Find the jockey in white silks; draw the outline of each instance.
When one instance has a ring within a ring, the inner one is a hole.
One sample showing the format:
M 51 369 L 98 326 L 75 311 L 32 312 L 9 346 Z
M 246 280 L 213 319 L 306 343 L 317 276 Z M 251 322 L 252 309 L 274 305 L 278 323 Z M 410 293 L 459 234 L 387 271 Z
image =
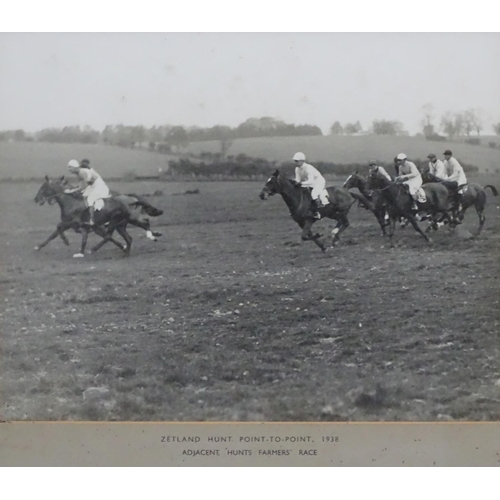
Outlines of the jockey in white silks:
M 398 171 L 398 177 L 396 177 L 396 182 L 401 182 L 408 186 L 409 193 L 413 199 L 412 209 L 418 211 L 419 209 L 416 203 L 417 200 L 422 203 L 426 201 L 425 193 L 421 188 L 423 181 L 420 172 L 414 163 L 407 160 L 407 156 L 403 153 L 397 155 Z
M 444 165 L 446 172 L 445 181 L 450 182 L 456 183 L 457 187 L 457 198 L 458 210 L 462 210 L 461 203 L 461 196 L 465 192 L 467 184 L 467 179 L 463 168 L 460 164 L 457 159 L 452 156 L 452 151 L 447 149 L 444 153 L 445 158 Z
M 298 152 L 294 155 L 293 160 L 296 164 L 295 173 L 295 181 L 301 184 L 302 187 L 312 188 L 311 194 L 312 200 L 312 206 L 314 213 L 314 217 L 321 220 L 321 216 L 317 210 L 323 206 L 320 196 L 326 186 L 326 180 L 316 168 L 305 162 L 306 158 L 302 152 Z
M 431 161 L 429 161 L 429 173 L 435 177 L 439 180 L 445 180 L 447 176 L 445 167 L 443 162 L 437 158 L 436 154 L 430 153 L 427 158 Z
M 78 187 L 73 189 L 65 190 L 65 193 L 81 192 L 89 210 L 90 218 L 89 225 L 94 225 L 94 210 L 100 210 L 104 205 L 103 200 L 110 197 L 110 192 L 108 187 L 101 177 L 94 169 L 90 168 L 90 164 L 89 160 L 83 160 L 79 164 L 77 160 L 70 160 L 67 167 L 70 171 L 78 176 L 80 183 Z

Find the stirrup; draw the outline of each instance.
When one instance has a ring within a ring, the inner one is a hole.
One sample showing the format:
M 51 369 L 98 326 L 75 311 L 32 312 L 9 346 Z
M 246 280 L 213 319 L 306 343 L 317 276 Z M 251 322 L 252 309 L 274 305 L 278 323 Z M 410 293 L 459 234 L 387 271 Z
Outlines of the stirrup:
M 321 219 L 321 215 L 317 210 L 313 215 L 315 219 Z

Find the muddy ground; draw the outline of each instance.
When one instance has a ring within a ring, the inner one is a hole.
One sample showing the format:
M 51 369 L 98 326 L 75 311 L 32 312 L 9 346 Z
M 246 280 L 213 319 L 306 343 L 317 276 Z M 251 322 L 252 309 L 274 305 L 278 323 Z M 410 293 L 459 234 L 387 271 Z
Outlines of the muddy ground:
M 150 193 L 161 188 L 164 194 L 149 199 L 166 213 L 153 223 L 164 234 L 158 243 L 149 242 L 137 228 L 130 231 L 134 239 L 131 257 L 125 259 L 112 244 L 84 259 L 72 259 L 79 246 L 80 235 L 69 233 L 70 249 L 59 238 L 38 253 L 32 249 L 54 229 L 59 217 L 58 207 L 39 207 L 32 201 L 39 186 L 35 184 L 0 184 L 2 211 L 0 219 L 1 361 L 1 417 L 8 420 L 331 421 L 375 421 L 498 420 L 500 414 L 499 295 L 500 200 L 489 195 L 484 232 L 477 238 L 472 238 L 478 223 L 473 209 L 467 212 L 464 226 L 452 233 L 444 229 L 434 234 L 431 248 L 412 228 L 397 229 L 398 248 L 390 249 L 381 236 L 373 215 L 353 205 L 350 225 L 337 248 L 325 255 L 311 242 L 301 243 L 300 233 L 279 196 L 263 202 L 257 198 L 263 183 L 156 184 L 138 183 L 111 186 L 126 192 Z M 317 223 L 325 231 L 333 227 L 333 221 Z M 200 194 L 171 196 L 198 188 Z M 500 185 L 500 177 L 478 180 Z

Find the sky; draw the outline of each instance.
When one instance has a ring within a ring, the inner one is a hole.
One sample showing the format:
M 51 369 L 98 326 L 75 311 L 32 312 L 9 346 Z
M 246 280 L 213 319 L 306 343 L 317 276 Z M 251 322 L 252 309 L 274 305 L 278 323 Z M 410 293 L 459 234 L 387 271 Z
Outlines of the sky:
M 436 124 L 445 111 L 481 110 L 485 125 L 484 133 L 492 133 L 491 124 L 500 122 L 500 33 L 492 33 L 232 33 L 1 33 L 0 41 L 0 130 L 21 128 L 31 132 L 47 127 L 62 127 L 66 125 L 88 125 L 101 130 L 108 124 L 143 125 L 147 127 L 165 124 L 208 127 L 218 124 L 236 126 L 251 117 L 273 116 L 289 123 L 318 125 L 326 134 L 334 120 L 342 123 L 360 121 L 365 129 L 376 119 L 400 120 L 411 134 L 419 132 L 423 105 L 430 102 L 436 110 Z

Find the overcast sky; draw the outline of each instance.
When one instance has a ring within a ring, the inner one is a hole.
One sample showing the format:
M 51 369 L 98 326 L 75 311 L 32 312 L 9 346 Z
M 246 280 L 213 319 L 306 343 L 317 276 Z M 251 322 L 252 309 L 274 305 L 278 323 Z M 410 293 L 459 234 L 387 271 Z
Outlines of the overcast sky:
M 343 123 L 359 120 L 366 129 L 374 119 L 401 120 L 412 134 L 418 131 L 422 104 L 433 103 L 439 116 L 444 111 L 459 111 L 471 108 L 481 109 L 485 120 L 485 133 L 491 132 L 491 123 L 500 121 L 500 34 L 315 34 L 144 34 L 0 34 L 0 130 L 19 128 L 34 131 L 42 128 L 87 124 L 100 130 L 107 124 L 146 125 L 171 124 L 209 126 L 220 124 L 235 126 L 250 117 L 272 116 L 296 124 L 317 124 L 325 133 L 336 119 Z

